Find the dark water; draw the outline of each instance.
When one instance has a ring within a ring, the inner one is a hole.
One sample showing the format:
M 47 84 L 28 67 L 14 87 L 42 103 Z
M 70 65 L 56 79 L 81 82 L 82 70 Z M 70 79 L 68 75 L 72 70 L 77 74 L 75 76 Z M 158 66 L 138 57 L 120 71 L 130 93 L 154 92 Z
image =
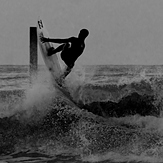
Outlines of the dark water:
M 68 101 L 58 89 L 51 85 L 51 78 L 44 66 L 39 66 L 37 74 L 30 75 L 28 66 L 0 66 L 0 162 L 35 162 L 39 163 L 66 162 L 99 162 L 103 163 L 114 162 L 163 162 L 163 120 L 162 116 L 163 96 L 163 66 L 114 66 L 104 65 L 100 66 L 94 65 L 92 66 L 76 67 L 66 80 L 65 85 L 69 91 L 76 105 Z

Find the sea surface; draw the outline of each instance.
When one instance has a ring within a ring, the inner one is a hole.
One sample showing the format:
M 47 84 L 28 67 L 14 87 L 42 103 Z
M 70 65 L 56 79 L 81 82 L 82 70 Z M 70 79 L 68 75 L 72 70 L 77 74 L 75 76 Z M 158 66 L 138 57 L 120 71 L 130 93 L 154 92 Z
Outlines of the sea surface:
M 114 162 L 119 163 L 130 163 L 163 162 L 163 66 L 123 65 L 98 65 L 76 66 L 66 79 L 64 85 L 66 91 L 66 95 L 56 87 L 49 73 L 44 65 L 39 65 L 37 71 L 31 71 L 28 65 L 0 65 L 0 163 L 90 163 L 94 162 L 101 163 L 110 163 Z

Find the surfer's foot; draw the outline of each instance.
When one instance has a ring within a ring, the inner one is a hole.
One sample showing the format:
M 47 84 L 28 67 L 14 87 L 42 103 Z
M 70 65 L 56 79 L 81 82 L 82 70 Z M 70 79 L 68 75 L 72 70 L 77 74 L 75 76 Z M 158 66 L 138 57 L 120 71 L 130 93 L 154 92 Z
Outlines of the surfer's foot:
M 54 54 L 54 49 L 55 51 L 54 47 L 52 47 L 48 50 L 48 54 L 46 55 L 50 56 Z

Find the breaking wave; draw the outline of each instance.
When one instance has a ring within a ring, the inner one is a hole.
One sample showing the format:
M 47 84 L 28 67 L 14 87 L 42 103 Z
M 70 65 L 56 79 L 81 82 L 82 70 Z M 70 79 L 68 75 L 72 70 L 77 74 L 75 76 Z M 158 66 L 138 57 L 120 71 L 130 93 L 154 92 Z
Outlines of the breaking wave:
M 144 73 L 133 78 L 121 77 L 117 83 L 95 83 L 90 80 L 87 80 L 83 71 L 73 72 L 67 79 L 65 84 L 75 102 L 71 102 L 59 89 L 50 86 L 49 82 L 41 83 L 36 82 L 27 90 L 21 91 L 1 92 L 0 113 L 0 160 L 8 162 L 24 162 L 33 161 L 37 162 L 44 161 L 48 162 L 57 161 L 63 162 L 66 160 L 77 162 L 99 162 L 103 161 L 126 162 L 161 162 L 163 158 L 163 127 L 162 122 L 163 90 L 162 85 L 163 83 L 162 76 L 152 77 L 147 77 Z

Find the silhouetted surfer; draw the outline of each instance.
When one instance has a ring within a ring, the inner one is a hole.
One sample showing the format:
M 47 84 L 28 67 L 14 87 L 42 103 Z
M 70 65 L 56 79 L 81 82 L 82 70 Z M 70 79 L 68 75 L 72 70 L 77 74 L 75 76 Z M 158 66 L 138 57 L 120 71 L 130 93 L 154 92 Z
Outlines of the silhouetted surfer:
M 85 46 L 85 42 L 84 42 L 86 37 L 88 36 L 89 32 L 87 29 L 82 29 L 79 34 L 78 37 L 72 37 L 64 39 L 53 39 L 42 37 L 40 38 L 43 43 L 46 42 L 51 42 L 55 43 L 62 44 L 55 49 L 52 47 L 53 48 L 49 49 L 48 56 L 50 56 L 57 53 L 61 51 L 61 57 L 63 61 L 64 61 L 67 66 L 67 68 L 65 72 L 64 73 L 61 78 L 65 78 L 71 71 L 71 70 L 73 67 L 75 62 L 79 56 L 83 53 Z

